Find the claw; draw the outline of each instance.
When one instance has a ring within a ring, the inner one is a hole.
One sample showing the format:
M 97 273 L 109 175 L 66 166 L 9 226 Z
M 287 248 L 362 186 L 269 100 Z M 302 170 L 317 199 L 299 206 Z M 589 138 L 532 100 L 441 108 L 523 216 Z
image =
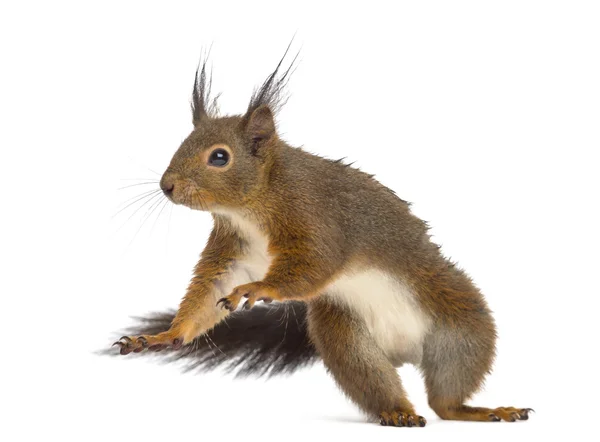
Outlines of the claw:
M 141 336 L 137 338 L 137 343 L 141 343 L 142 348 L 144 348 L 148 347 L 148 344 L 147 339 L 142 336 Z
M 118 345 L 121 349 L 121 350 L 124 348 L 129 347 L 129 344 L 133 341 L 127 336 L 123 336 L 117 341 L 112 344 L 112 346 Z M 120 354 L 128 354 L 126 353 L 120 352 L 122 353 Z
M 132 352 L 133 351 L 130 347 L 126 346 L 123 346 L 120 350 L 120 354 L 122 355 L 126 355 Z
M 218 300 L 216 305 L 218 306 L 222 303 L 221 308 L 224 308 L 230 311 L 234 311 L 233 310 L 231 306 L 231 302 L 229 299 L 225 298 L 222 298 Z
M 488 416 L 490 419 L 490 421 L 497 422 L 501 420 L 500 417 L 496 416 L 494 413 L 490 413 Z
M 395 411 L 391 413 L 385 412 L 380 413 L 380 425 L 385 426 L 408 427 L 422 427 L 426 426 L 426 420 L 421 416 L 415 415 L 411 415 L 404 412 L 395 412 Z
M 519 419 L 522 420 L 528 420 L 529 418 L 529 413 L 531 412 L 535 412 L 534 410 L 530 408 L 525 408 L 527 409 L 522 409 L 520 413 L 519 414 Z
M 183 340 L 178 338 L 173 340 L 172 348 L 175 350 L 176 350 L 180 349 L 183 343 Z

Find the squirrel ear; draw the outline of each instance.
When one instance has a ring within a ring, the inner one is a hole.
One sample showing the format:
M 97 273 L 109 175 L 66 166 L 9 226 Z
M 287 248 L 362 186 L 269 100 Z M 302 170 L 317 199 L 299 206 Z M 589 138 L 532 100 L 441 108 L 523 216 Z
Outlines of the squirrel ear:
M 263 105 L 255 109 L 249 116 L 247 122 L 245 131 L 256 144 L 266 141 L 276 134 L 276 128 L 273 114 L 267 106 Z

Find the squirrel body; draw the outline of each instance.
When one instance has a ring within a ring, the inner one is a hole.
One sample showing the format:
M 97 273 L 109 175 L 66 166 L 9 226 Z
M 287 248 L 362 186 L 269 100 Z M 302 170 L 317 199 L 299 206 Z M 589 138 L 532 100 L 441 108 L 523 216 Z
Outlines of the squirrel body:
M 425 426 L 426 420 L 417 414 L 407 398 L 395 368 L 409 362 L 418 366 L 423 373 L 431 407 L 443 419 L 490 421 L 527 419 L 530 409 L 509 407 L 491 408 L 468 407 L 465 402 L 480 388 L 492 365 L 495 354 L 496 328 L 486 301 L 468 276 L 440 253 L 439 247 L 430 240 L 427 225 L 411 213 L 409 204 L 367 174 L 338 161 L 329 160 L 288 145 L 277 134 L 274 117 L 290 70 L 280 73 L 281 63 L 254 95 L 244 116 L 219 117 L 210 112 L 210 93 L 203 63 L 196 77 L 193 98 L 193 131 L 176 153 L 161 180 L 161 188 L 174 203 L 211 212 L 215 224 L 177 314 L 153 318 L 117 342 L 121 354 L 151 350 L 169 350 L 170 356 L 189 357 L 208 368 L 222 363 L 245 364 L 249 372 L 288 371 L 320 357 L 343 391 L 370 417 L 379 418 L 382 425 Z M 281 315 L 281 307 L 293 309 L 297 330 L 283 333 L 273 325 Z M 223 351 L 215 355 L 206 336 Z
M 294 221 L 323 233 L 329 227 L 336 233 L 322 235 L 319 240 L 325 256 L 340 256 L 340 266 L 319 291 L 330 302 L 352 309 L 362 318 L 379 346 L 400 366 L 404 362 L 420 363 L 422 353 L 423 340 L 432 323 L 431 315 L 426 313 L 411 285 L 410 277 L 397 267 L 402 244 L 394 246 L 395 226 L 399 217 L 408 216 L 418 224 L 415 230 L 416 235 L 426 235 L 426 228 L 408 212 L 408 205 L 364 173 L 339 163 L 321 158 L 285 145 L 282 149 L 288 149 L 273 166 L 280 171 L 293 170 L 293 164 L 305 166 L 296 169 L 291 177 L 280 172 L 278 178 L 283 184 L 272 186 L 281 194 L 273 197 L 264 191 L 263 197 L 272 201 L 277 198 L 294 202 L 287 216 L 281 218 Z M 219 293 L 226 297 L 236 285 L 263 280 L 273 260 L 268 248 L 270 237 L 260 226 L 277 224 L 280 220 L 280 211 L 275 212 L 273 219 L 253 219 L 252 213 L 217 208 L 212 212 L 246 241 L 247 252 L 246 257 L 236 262 L 230 276 L 232 282 L 224 283 Z M 336 219 L 321 207 L 321 201 L 336 201 L 335 211 L 343 215 Z M 374 256 L 384 251 L 381 245 L 389 241 L 390 256 L 379 256 L 380 264 Z M 283 183 L 297 183 L 301 180 L 308 182 L 305 187 L 284 188 Z M 363 244 L 364 231 L 374 227 L 377 231 Z M 382 207 L 378 210 L 362 211 L 367 205 L 371 206 L 378 200 Z M 323 183 L 322 176 L 346 177 Z M 339 223 L 344 223 L 346 235 L 338 235 Z M 386 224 L 381 222 L 385 217 L 396 218 L 392 224 Z M 276 230 L 286 231 L 287 227 L 282 223 Z M 363 194 L 357 197 L 356 190 L 363 188 Z M 388 204 L 397 205 L 396 210 L 390 210 Z M 304 194 L 313 195 L 310 199 L 302 199 Z M 437 256 L 439 251 L 434 247 L 432 251 Z

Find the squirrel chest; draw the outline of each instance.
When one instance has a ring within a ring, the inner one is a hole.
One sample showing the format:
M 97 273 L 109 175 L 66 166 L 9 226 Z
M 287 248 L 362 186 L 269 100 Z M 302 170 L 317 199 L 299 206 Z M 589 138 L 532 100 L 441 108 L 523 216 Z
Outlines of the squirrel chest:
M 215 297 L 227 296 L 234 287 L 250 282 L 262 280 L 266 274 L 270 266 L 273 259 L 268 250 L 269 241 L 267 237 L 255 224 L 236 212 L 222 209 L 214 212 L 226 217 L 231 223 L 233 227 L 244 241 L 246 246 L 244 256 L 236 260 L 230 267 L 227 278 L 220 281 L 217 286 L 218 293 L 215 294 Z
M 418 306 L 414 293 L 398 278 L 374 267 L 372 268 L 346 272 L 330 283 L 322 292 L 334 302 L 344 304 L 363 320 L 374 340 L 398 367 L 406 362 L 416 364 L 421 361 L 423 340 L 429 329 L 431 320 Z M 245 256 L 233 263 L 229 279 L 221 282 L 218 295 L 227 293 L 235 286 L 254 281 L 260 280 L 266 275 L 273 258 L 268 251 L 269 239 L 255 224 L 238 213 L 227 211 L 217 212 L 227 217 L 246 243 L 247 249 Z

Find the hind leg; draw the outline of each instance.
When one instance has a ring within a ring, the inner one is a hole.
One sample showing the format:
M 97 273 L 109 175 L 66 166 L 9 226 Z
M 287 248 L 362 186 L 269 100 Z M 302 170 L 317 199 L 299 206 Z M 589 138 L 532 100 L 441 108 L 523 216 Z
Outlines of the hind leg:
M 472 407 L 463 404 L 481 387 L 485 376 L 489 373 L 495 353 L 495 331 L 491 317 L 484 316 L 478 327 L 470 331 L 451 328 L 436 330 L 426 339 L 422 364 L 430 407 L 443 419 L 469 421 L 485 421 L 490 422 L 502 420 L 512 422 L 519 420 L 527 420 L 531 409 L 527 408 L 502 407 L 494 408 Z
M 328 369 L 347 396 L 372 418 L 379 418 L 381 425 L 404 426 L 425 426 L 426 422 L 424 418 L 416 414 L 414 408 L 407 398 L 396 370 L 386 356 L 373 339 L 362 320 L 353 315 L 351 311 L 320 297 L 309 304 L 308 324 L 310 337 Z

